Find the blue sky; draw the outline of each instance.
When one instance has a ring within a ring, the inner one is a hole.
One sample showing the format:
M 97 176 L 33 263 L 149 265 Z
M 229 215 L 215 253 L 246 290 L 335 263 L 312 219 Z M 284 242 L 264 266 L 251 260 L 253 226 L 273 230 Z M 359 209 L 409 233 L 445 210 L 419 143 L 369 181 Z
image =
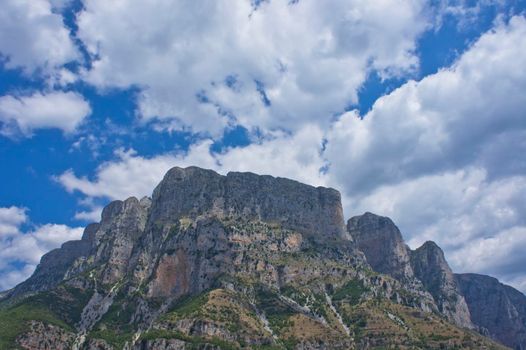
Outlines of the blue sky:
M 526 115 L 526 74 L 526 1 L 327 1 L 219 1 L 123 1 L 111 3 L 100 0 L 8 0 L 0 11 L 0 155 L 3 166 L 0 179 L 0 289 L 7 289 L 29 276 L 42 254 L 69 239 L 77 239 L 86 224 L 97 219 L 103 206 L 113 199 L 149 195 L 166 170 L 173 166 L 199 165 L 225 173 L 234 169 L 287 177 L 315 185 L 333 186 L 342 192 L 347 217 L 369 211 L 393 217 L 413 249 L 430 238 L 443 247 L 454 270 L 492 274 L 525 292 L 526 206 Z

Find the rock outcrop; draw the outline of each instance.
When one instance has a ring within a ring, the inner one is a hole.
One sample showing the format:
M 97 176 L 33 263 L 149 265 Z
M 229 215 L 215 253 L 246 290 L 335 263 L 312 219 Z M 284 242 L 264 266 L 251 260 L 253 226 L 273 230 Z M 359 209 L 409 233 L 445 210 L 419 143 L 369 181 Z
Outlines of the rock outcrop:
M 62 246 L 49 252 L 42 257 L 40 263 L 31 277 L 17 286 L 6 295 L 8 296 L 16 296 L 24 293 L 42 291 L 52 288 L 63 280 L 67 272 L 72 266 L 77 261 L 88 256 L 95 245 L 95 235 L 100 225 L 95 223 L 87 226 L 85 229 L 81 240 L 65 242 Z
M 470 327 L 469 318 L 441 249 L 428 243 L 413 253 L 404 243 L 400 232 L 390 219 L 367 213 L 344 222 L 340 194 L 334 189 L 310 186 L 291 180 L 247 173 L 232 173 L 222 176 L 211 170 L 175 167 L 168 172 L 149 198 L 113 201 L 103 210 L 101 222 L 87 227 L 81 240 L 70 242 L 44 256 L 32 277 L 4 294 L 0 305 L 0 348 L 47 349 L 51 348 L 152 350 L 177 349 L 271 348 L 276 349 L 340 349 L 390 347 L 500 349 L 499 345 L 462 327 Z M 518 305 L 519 297 L 508 291 L 508 298 Z
M 183 169 L 177 167 L 170 170 L 154 191 L 151 222 L 160 224 L 170 222 L 175 218 L 185 217 L 194 218 L 208 215 L 222 218 L 227 217 L 241 217 L 246 220 L 258 220 L 280 224 L 285 228 L 324 237 L 334 235 L 343 235 L 345 228 L 340 192 L 330 188 L 309 186 L 289 179 L 258 175 L 251 173 L 230 172 L 226 176 L 222 176 L 211 170 L 205 170 L 195 167 Z
M 476 274 L 456 274 L 455 278 L 460 288 L 461 293 L 465 298 L 470 311 L 472 321 L 490 336 L 502 343 L 516 350 L 522 350 L 526 349 L 526 296 L 513 288 L 500 283 L 497 279 L 488 276 Z
M 19 336 L 17 341 L 23 349 L 39 349 L 68 350 L 72 347 L 75 337 L 74 333 L 66 331 L 59 327 L 52 325 L 42 323 L 44 322 L 34 321 L 29 321 L 29 331 Z
M 442 250 L 433 242 L 427 242 L 413 252 L 404 242 L 401 233 L 394 223 L 389 218 L 380 216 L 368 212 L 362 215 L 353 217 L 348 221 L 347 230 L 356 244 L 358 249 L 364 253 L 368 263 L 375 271 L 389 275 L 416 291 L 423 290 L 431 295 L 439 311 L 451 322 L 459 326 L 471 329 L 475 327 L 471 321 L 469 310 L 464 299 L 457 286 L 452 272 L 444 257 Z
M 460 292 L 454 277 L 453 273 L 445 259 L 443 251 L 433 241 L 427 241 L 420 247 L 410 253 L 411 257 L 411 264 L 416 277 L 422 282 L 426 290 L 430 292 L 437 304 L 441 313 L 445 315 L 450 321 L 462 327 L 470 328 L 474 328 L 468 307 L 464 298 Z
M 368 212 L 362 215 L 353 217 L 347 221 L 347 230 L 357 245 L 357 248 L 365 254 L 368 264 L 377 272 L 389 275 L 403 282 L 410 281 L 414 281 L 414 274 L 410 262 L 410 250 L 405 244 L 398 228 L 389 218 L 380 216 Z

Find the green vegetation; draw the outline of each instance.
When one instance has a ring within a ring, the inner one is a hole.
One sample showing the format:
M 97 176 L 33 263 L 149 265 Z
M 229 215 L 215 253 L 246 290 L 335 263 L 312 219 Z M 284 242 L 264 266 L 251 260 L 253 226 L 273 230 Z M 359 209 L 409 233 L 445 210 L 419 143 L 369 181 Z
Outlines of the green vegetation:
M 186 316 L 198 313 L 202 308 L 208 301 L 208 296 L 209 292 L 204 292 L 196 296 L 187 296 L 180 299 L 170 308 L 166 315 L 169 318 L 174 315 L 179 316 Z
M 109 308 L 100 321 L 100 322 L 113 327 L 118 327 L 129 323 L 133 314 L 135 310 L 131 303 L 118 300 L 113 303 Z
M 359 303 L 362 295 L 364 293 L 368 290 L 363 286 L 363 282 L 358 280 L 350 280 L 341 288 L 334 293 L 331 299 L 336 302 L 343 301 L 348 301 L 351 305 L 355 305 Z
M 289 285 L 287 285 L 281 289 L 281 294 L 290 298 L 294 300 L 299 304 L 303 306 L 307 304 L 308 297 L 307 293 Z
M 181 229 L 181 225 L 180 221 L 176 221 L 175 224 L 170 227 L 168 234 L 163 241 L 168 242 L 170 241 L 180 233 Z
M 311 302 L 310 308 L 313 311 L 318 315 L 326 319 L 328 318 L 327 305 L 326 301 L 325 296 L 320 295 L 316 294 Z
M 283 338 L 282 342 L 285 347 L 285 349 L 289 350 L 293 350 L 297 344 L 298 342 L 295 338 L 291 337 L 290 338 L 284 339 Z
M 127 341 L 132 340 L 133 333 L 127 333 L 118 331 L 120 330 L 108 329 L 99 329 L 89 333 L 89 338 L 94 339 L 100 339 L 104 340 L 109 344 L 113 346 L 117 349 L 122 349 Z
M 277 293 L 269 289 L 263 287 L 259 287 L 256 292 L 257 305 L 259 309 L 263 311 L 267 317 L 271 328 L 278 334 L 291 325 L 289 317 L 295 314 L 294 310 L 279 299 L 279 297 Z
M 27 300 L 22 303 L 2 310 L 0 312 L 0 349 L 8 349 L 13 348 L 17 336 L 28 330 L 29 322 L 30 320 L 41 321 L 44 323 L 58 326 L 68 331 L 72 331 L 71 327 L 57 317 L 54 313 L 44 306 L 32 300 Z
M 92 292 L 86 290 L 65 285 L 57 287 L 56 291 L 47 293 L 41 293 L 33 297 L 34 301 L 42 305 L 46 305 L 51 311 L 67 323 L 72 325 L 78 323 L 80 320 L 81 314 L 84 307 L 88 302 L 92 295 Z
M 89 337 L 95 339 L 102 339 L 117 348 L 122 348 L 125 342 L 131 339 L 135 330 L 130 322 L 135 311 L 135 305 L 133 299 L 128 301 L 126 295 L 121 290 L 116 296 L 112 304 L 107 311 L 97 323 L 89 334 Z
M 225 341 L 220 339 L 216 337 L 207 338 L 195 336 L 190 336 L 178 331 L 167 330 L 159 329 L 153 329 L 141 335 L 140 340 L 151 340 L 163 338 L 166 339 L 178 339 L 190 344 L 189 349 L 199 349 L 203 345 L 212 345 L 224 350 L 233 350 L 240 349 L 240 346 L 236 343 Z
M 271 344 L 266 344 L 264 345 L 255 345 L 251 347 L 255 350 L 283 350 L 283 346 L 279 345 Z

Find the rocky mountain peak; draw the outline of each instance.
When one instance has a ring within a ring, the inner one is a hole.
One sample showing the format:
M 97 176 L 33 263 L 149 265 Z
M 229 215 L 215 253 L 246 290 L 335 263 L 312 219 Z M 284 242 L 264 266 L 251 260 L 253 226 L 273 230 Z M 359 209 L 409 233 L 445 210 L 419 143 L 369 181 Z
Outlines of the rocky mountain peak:
M 460 290 L 466 301 L 470 311 L 473 323 L 480 327 L 482 332 L 488 335 L 513 349 L 522 350 L 526 349 L 526 296 L 513 288 L 501 283 L 495 278 L 489 276 L 471 273 L 455 274 L 454 276 Z
M 195 167 L 183 168 L 176 167 L 169 170 L 153 193 L 150 223 L 164 224 L 176 218 L 187 217 L 194 218 L 203 216 L 228 217 L 240 217 L 281 224 L 286 228 L 316 235 L 343 235 L 345 227 L 340 193 L 333 189 L 306 185 L 289 179 L 258 175 L 246 172 L 230 172 L 225 177 L 213 171 Z
M 362 215 L 353 217 L 347 221 L 347 229 L 353 240 L 356 242 L 357 248 L 365 254 L 367 261 L 375 271 L 393 276 L 395 278 L 404 281 L 413 279 L 414 275 L 410 262 L 409 248 L 405 244 L 399 229 L 391 219 L 368 212 Z
M 452 272 L 446 260 L 442 250 L 434 241 L 427 241 L 420 247 L 410 253 L 411 259 L 411 263 L 415 276 L 422 282 L 424 286 L 431 294 L 436 302 L 439 309 L 449 320 L 460 326 L 468 328 L 474 328 L 471 319 L 469 310 L 465 300 L 459 290 Z
M 103 210 L 100 223 L 87 225 L 81 240 L 68 242 L 43 256 L 33 276 L 10 291 L 0 294 L 0 348 L 134 350 L 271 348 L 276 349 L 363 349 L 400 346 L 420 347 L 428 341 L 437 347 L 476 348 L 502 348 L 490 340 L 465 329 L 472 327 L 464 296 L 473 310 L 475 323 L 494 338 L 512 337 L 522 347 L 526 342 L 522 337 L 526 298 L 511 288 L 471 277 L 453 275 L 440 248 L 430 241 L 413 252 L 405 245 L 400 232 L 391 219 L 367 212 L 344 223 L 340 194 L 334 189 L 307 185 L 288 179 L 237 172 L 221 175 L 213 171 L 195 167 L 183 168 L 175 167 L 170 170 L 149 197 L 113 201 Z M 506 329 L 498 327 L 491 311 L 505 321 Z M 485 300 L 498 309 L 488 309 Z

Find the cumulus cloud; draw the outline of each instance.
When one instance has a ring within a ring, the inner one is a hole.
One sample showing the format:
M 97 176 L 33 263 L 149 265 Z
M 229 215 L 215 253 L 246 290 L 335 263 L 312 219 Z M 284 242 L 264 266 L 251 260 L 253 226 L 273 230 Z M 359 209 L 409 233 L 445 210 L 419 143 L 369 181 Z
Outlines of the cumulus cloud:
M 69 92 L 55 91 L 47 93 L 36 92 L 31 95 L 25 96 L 16 96 L 8 95 L 0 97 L 0 133 L 6 136 L 14 136 L 21 134 L 27 136 L 31 136 L 33 130 L 43 128 L 57 128 L 62 130 L 67 133 L 73 132 L 82 121 L 87 116 L 92 112 L 89 104 L 80 94 L 73 92 Z
M 505 280 L 511 280 L 519 274 L 524 274 L 524 267 L 526 263 L 526 258 L 523 253 L 526 248 L 526 226 L 520 226 L 501 231 L 490 237 L 475 239 L 467 245 L 452 254 L 452 261 L 458 266 L 460 271 L 473 271 L 496 275 L 503 276 Z
M 103 208 L 102 206 L 94 205 L 88 205 L 89 209 L 90 210 L 79 211 L 75 213 L 74 218 L 81 221 L 88 222 L 99 222 L 101 218 L 101 215 Z
M 26 208 L 21 208 L 14 206 L 8 207 L 0 208 L 0 237 L 4 237 L 14 235 L 19 233 L 19 226 L 27 220 L 26 212 Z
M 2 4 L 2 9 L 0 13 L 0 58 L 3 58 L 4 64 L 8 69 L 22 68 L 28 75 L 38 70 L 44 73 L 51 73 L 58 68 L 71 61 L 79 59 L 79 54 L 69 35 L 69 30 L 64 26 L 62 16 L 52 11 L 52 4 L 47 0 L 33 0 L 29 1 L 5 0 Z M 53 1 L 54 6 L 64 5 L 66 1 Z
M 289 178 L 316 186 L 327 185 L 327 180 L 323 170 L 326 164 L 323 154 L 323 131 L 315 125 L 306 125 L 293 135 L 285 134 L 276 134 L 271 138 L 243 147 L 231 148 L 220 154 L 214 155 L 218 162 L 220 171 L 224 172 L 233 171 L 247 171 Z
M 96 178 L 92 180 L 85 177 L 77 177 L 71 169 L 55 178 L 69 191 L 78 191 L 90 197 L 105 197 L 111 199 L 122 199 L 132 196 L 142 197 L 151 194 L 152 190 L 170 168 L 178 164 L 181 166 L 198 165 L 209 168 L 214 166 L 214 159 L 207 153 L 212 141 L 207 141 L 191 146 L 188 152 L 181 154 L 169 154 L 161 155 L 150 158 L 140 156 L 133 150 L 126 150 L 120 149 L 116 151 L 117 160 L 103 163 L 98 167 Z
M 42 255 L 51 250 L 58 247 L 66 241 L 70 240 L 81 239 L 83 228 L 78 227 L 74 228 L 64 225 L 54 224 L 47 224 L 33 227 L 26 230 L 22 229 L 24 224 L 29 224 L 29 219 L 24 208 L 12 207 L 7 208 L 0 208 L 0 290 L 4 290 L 12 287 L 29 277 L 39 262 Z
M 520 155 L 525 153 L 526 120 L 522 112 L 526 106 L 526 73 L 522 68 L 526 63 L 526 18 L 518 16 L 499 24 L 474 43 L 453 65 L 419 81 L 410 81 L 391 93 L 379 99 L 367 115 L 361 116 L 354 110 L 340 116 L 329 127 L 318 124 L 301 124 L 293 133 L 277 132 L 248 146 L 229 148 L 220 153 L 210 152 L 211 140 L 201 141 L 191 147 L 187 153 L 176 154 L 170 153 L 147 158 L 129 151 L 120 151 L 116 160 L 102 164 L 93 179 L 76 176 L 71 170 L 59 176 L 58 180 L 70 191 L 79 191 L 90 197 L 124 198 L 130 195 L 147 195 L 170 166 L 198 165 L 224 172 L 232 170 L 246 170 L 287 177 L 318 185 L 330 185 L 343 191 L 347 215 L 358 214 L 367 210 L 390 216 L 397 222 L 413 249 L 427 239 L 433 239 L 443 246 L 455 270 L 491 273 L 519 287 L 524 284 L 516 268 L 526 263 L 516 251 L 526 247 L 522 245 L 525 224 L 526 164 Z M 499 253 L 492 256 L 488 253 L 499 247 Z M 231 83 L 234 89 L 239 82 L 235 78 Z
M 492 181 L 487 178 L 486 170 L 479 168 L 468 168 L 437 175 L 423 176 L 416 179 L 410 179 L 399 184 L 382 186 L 363 198 L 348 201 L 347 209 L 357 213 L 369 210 L 391 217 L 403 231 L 404 237 L 413 250 L 429 239 L 435 241 L 445 250 L 446 256 L 454 271 L 459 272 L 475 272 L 494 275 L 512 283 L 517 274 L 523 275 L 523 268 L 526 264 L 526 256 L 520 252 L 526 249 L 526 176 L 515 176 Z
M 473 163 L 487 166 L 490 174 L 497 174 L 501 166 L 523 173 L 526 169 L 524 160 L 517 156 L 526 151 L 523 139 L 526 129 L 526 119 L 523 112 L 526 101 L 526 96 L 523 92 L 526 87 L 526 72 L 521 68 L 526 62 L 526 19 L 522 17 L 513 17 L 508 25 L 502 24 L 479 39 L 451 68 L 442 70 L 417 82 L 411 81 L 377 101 L 370 112 L 361 119 L 353 111 L 343 115 L 333 127 L 327 148 L 327 156 L 334 165 L 333 174 L 349 195 L 371 191 L 374 187 L 389 183 L 393 184 L 407 179 L 463 167 Z M 512 146 L 515 151 L 506 154 Z
M 190 128 L 194 131 L 218 135 L 226 125 L 240 124 L 248 128 L 281 129 L 295 130 L 307 123 L 328 124 L 335 113 L 342 112 L 347 105 L 357 102 L 357 91 L 370 71 L 378 70 L 384 78 L 412 72 L 418 65 L 414 41 L 430 26 L 426 4 L 416 1 L 324 1 L 306 0 L 297 2 L 279 1 L 262 2 L 255 8 L 253 1 L 212 0 L 203 2 L 158 0 L 146 2 L 136 0 L 111 2 L 100 0 L 87 0 L 78 16 L 78 36 L 95 59 L 90 69 L 83 73 L 83 79 L 100 88 L 137 86 L 141 88 L 139 99 L 139 114 L 145 120 L 163 120 L 160 127 L 171 129 Z
M 124 150 L 120 149 L 116 151 L 117 160 L 102 163 L 97 169 L 95 178 L 91 179 L 75 175 L 73 171 L 69 170 L 56 177 L 56 180 L 64 186 L 69 192 L 78 191 L 89 198 L 80 203 L 93 208 L 93 198 L 123 199 L 133 195 L 137 197 L 149 196 L 167 171 L 172 167 L 177 166 L 184 167 L 193 165 L 216 170 L 223 174 L 229 171 L 247 171 L 291 178 L 308 183 L 319 185 L 326 184 L 324 174 L 319 171 L 325 164 L 322 155 L 322 132 L 318 127 L 310 125 L 305 127 L 294 135 L 279 133 L 244 147 L 236 147 L 230 148 L 220 153 L 215 153 L 211 151 L 212 140 L 206 139 L 191 146 L 187 152 L 177 153 L 170 153 L 149 157 L 140 156 L 133 150 Z M 94 218 L 95 213 L 84 212 L 78 214 L 79 218 Z
M 526 119 L 523 111 L 526 106 L 526 74 L 522 68 L 526 63 L 526 19 L 521 16 L 510 18 L 509 23 L 500 23 L 491 31 L 483 35 L 452 66 L 417 82 L 411 81 L 378 100 L 369 113 L 361 118 L 355 110 L 342 115 L 333 125 L 327 136 L 328 141 L 325 155 L 330 163 L 329 175 L 332 183 L 343 190 L 348 214 L 357 214 L 368 209 L 390 216 L 397 222 L 412 246 L 417 246 L 427 239 L 435 240 L 443 247 L 456 270 L 492 273 L 520 286 L 517 267 L 526 263 L 517 249 L 526 249 L 523 240 L 526 212 L 524 201 L 526 184 L 526 162 L 521 155 L 526 154 Z

